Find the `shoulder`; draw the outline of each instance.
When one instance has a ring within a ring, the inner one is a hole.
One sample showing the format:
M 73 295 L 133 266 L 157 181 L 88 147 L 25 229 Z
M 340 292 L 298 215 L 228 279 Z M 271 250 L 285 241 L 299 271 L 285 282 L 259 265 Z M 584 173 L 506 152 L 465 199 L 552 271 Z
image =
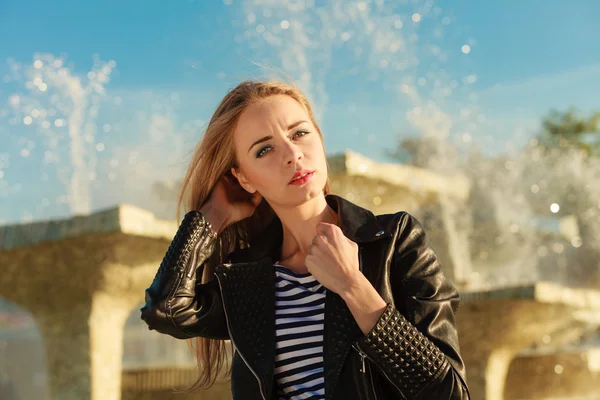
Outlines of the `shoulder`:
M 378 222 L 382 228 L 391 234 L 391 236 L 397 239 L 408 233 L 424 233 L 424 229 L 423 226 L 415 216 L 406 211 L 397 211 L 399 212 L 375 215 Z
M 422 271 L 424 266 L 428 269 L 435 268 L 439 268 L 437 258 L 430 244 L 430 240 L 421 222 L 413 215 L 405 211 L 400 211 L 390 214 L 382 214 L 376 216 L 382 228 L 387 231 L 391 240 L 389 249 L 393 254 L 394 269 L 403 271 L 407 278 L 418 271 Z

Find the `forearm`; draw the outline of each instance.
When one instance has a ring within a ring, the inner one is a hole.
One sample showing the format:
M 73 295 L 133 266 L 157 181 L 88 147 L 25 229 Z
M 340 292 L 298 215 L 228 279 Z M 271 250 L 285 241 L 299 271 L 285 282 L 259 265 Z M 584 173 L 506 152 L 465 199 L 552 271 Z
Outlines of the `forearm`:
M 468 389 L 459 374 L 455 371 L 442 350 L 411 323 L 391 304 L 387 304 L 367 279 L 360 272 L 360 277 L 353 281 L 341 295 L 365 336 L 358 341 L 357 345 L 367 358 L 378 367 L 403 396 L 408 399 L 417 399 L 434 398 L 460 400 L 469 399 Z
M 396 309 L 389 303 L 372 331 L 358 341 L 358 346 L 406 399 L 428 399 L 469 400 L 470 396 L 466 384 L 442 350 L 432 341 L 421 332 Z
M 200 212 L 208 222 L 211 229 L 214 234 L 218 235 L 227 227 L 228 223 L 227 219 L 220 211 L 219 207 L 213 207 L 211 203 L 209 202 L 200 208 Z
M 214 250 L 216 237 L 205 216 L 197 212 L 187 213 L 163 260 L 151 285 L 146 291 L 146 304 L 141 310 L 143 319 L 151 329 L 179 338 L 185 338 L 193 336 L 226 336 L 224 327 L 220 292 L 215 282 L 197 285 L 202 274 L 203 266 Z
M 359 270 L 355 278 L 349 282 L 348 288 L 340 295 L 347 305 L 357 323 L 361 330 L 365 335 L 372 330 L 375 325 L 380 318 L 387 305 L 385 301 L 362 273 Z

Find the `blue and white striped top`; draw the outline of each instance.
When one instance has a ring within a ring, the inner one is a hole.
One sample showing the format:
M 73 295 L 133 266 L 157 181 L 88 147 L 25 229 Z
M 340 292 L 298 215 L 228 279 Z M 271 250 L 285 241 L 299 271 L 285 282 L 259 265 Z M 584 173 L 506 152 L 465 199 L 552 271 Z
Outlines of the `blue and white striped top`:
M 324 313 L 326 288 L 321 285 L 310 273 L 302 274 L 295 273 L 276 262 L 274 266 L 275 276 L 276 301 L 275 306 L 276 336 L 275 378 L 280 400 L 297 399 L 324 399 L 323 350 Z

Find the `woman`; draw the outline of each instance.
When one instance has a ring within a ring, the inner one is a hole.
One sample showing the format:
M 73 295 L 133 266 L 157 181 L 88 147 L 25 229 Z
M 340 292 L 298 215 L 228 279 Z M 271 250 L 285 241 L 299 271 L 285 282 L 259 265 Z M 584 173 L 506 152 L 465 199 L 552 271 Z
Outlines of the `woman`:
M 218 106 L 189 167 L 179 199 L 179 209 L 187 192 L 187 212 L 151 286 L 147 290 L 142 316 L 151 329 L 183 339 L 196 338 L 198 362 L 201 375 L 196 387 L 211 386 L 225 361 L 224 340 L 230 339 L 234 350 L 231 367 L 233 399 L 469 399 L 454 319 L 460 295 L 444 276 L 419 221 L 405 212 L 377 216 L 331 192 L 322 134 L 307 100 L 298 89 L 281 83 L 245 81 L 229 92 Z

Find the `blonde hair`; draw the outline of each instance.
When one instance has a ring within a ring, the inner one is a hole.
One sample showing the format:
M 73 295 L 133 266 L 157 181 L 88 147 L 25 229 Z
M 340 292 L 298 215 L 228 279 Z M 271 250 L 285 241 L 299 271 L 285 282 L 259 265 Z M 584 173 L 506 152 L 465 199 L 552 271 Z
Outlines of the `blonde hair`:
M 312 109 L 306 96 L 293 84 L 288 84 L 278 81 L 262 81 L 248 80 L 240 83 L 226 94 L 218 106 L 211 119 L 201 140 L 197 146 L 184 179 L 177 205 L 177 220 L 179 220 L 181 207 L 184 206 L 184 212 L 200 209 L 208 199 L 211 192 L 220 178 L 225 174 L 231 175 L 231 168 L 238 165 L 235 153 L 233 135 L 239 117 L 248 106 L 271 96 L 284 95 L 291 97 L 304 107 L 323 142 L 322 133 L 316 122 Z M 227 226 L 218 236 L 215 250 L 205 264 L 201 282 L 205 283 L 214 279 L 214 268 L 227 260 L 227 256 L 235 249 L 247 247 L 254 236 L 265 228 L 277 216 L 267 202 L 263 199 L 251 217 Z M 212 387 L 226 362 L 227 355 L 225 341 L 198 337 L 188 340 L 188 344 L 195 353 L 200 374 L 198 379 L 187 391 Z M 325 195 L 330 192 L 330 182 L 329 177 L 323 189 Z M 230 377 L 231 371 L 230 367 L 225 375 Z

